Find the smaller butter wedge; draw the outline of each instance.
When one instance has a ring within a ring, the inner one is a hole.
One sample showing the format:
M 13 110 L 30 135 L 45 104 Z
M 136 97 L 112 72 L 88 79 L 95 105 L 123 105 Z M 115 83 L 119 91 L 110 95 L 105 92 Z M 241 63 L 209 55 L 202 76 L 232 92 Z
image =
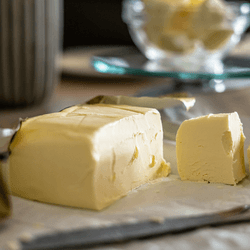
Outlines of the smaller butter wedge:
M 234 185 L 246 177 L 244 161 L 244 142 L 245 138 L 241 122 L 237 112 L 224 114 L 212 114 L 184 121 L 181 125 L 177 133 L 176 141 L 177 163 L 179 174 L 182 180 L 200 181 L 229 184 Z

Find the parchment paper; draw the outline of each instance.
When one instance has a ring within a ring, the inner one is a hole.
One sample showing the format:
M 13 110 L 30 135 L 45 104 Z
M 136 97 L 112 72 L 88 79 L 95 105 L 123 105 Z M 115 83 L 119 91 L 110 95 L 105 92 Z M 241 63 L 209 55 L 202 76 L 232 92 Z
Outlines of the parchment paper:
M 213 184 L 186 182 L 182 182 L 179 178 L 176 166 L 175 147 L 175 142 L 164 140 L 164 153 L 165 159 L 171 163 L 172 173 L 169 177 L 163 179 L 162 182 L 145 185 L 136 190 L 132 191 L 128 196 L 123 198 L 101 212 L 58 206 L 31 201 L 16 197 L 13 197 L 13 216 L 0 225 L 0 249 L 15 249 L 20 238 L 26 240 L 37 235 L 47 233 L 52 233 L 59 230 L 71 230 L 88 226 L 95 227 L 107 226 L 111 224 L 124 222 L 131 223 L 135 223 L 139 220 L 148 219 L 156 217 L 171 217 L 195 215 L 220 211 L 244 204 L 250 204 L 250 179 L 247 178 L 236 186 L 232 186 L 220 184 Z M 250 242 L 250 223 L 212 228 L 206 228 L 183 234 L 165 236 L 144 240 L 139 240 L 121 244 L 116 244 L 111 246 L 99 247 L 94 249 L 137 249 L 148 249 L 152 250 L 167 249 L 228 249 L 248 249 Z M 250 141 L 250 118 L 246 117 L 241 117 L 247 139 L 245 145 L 245 152 Z M 249 174 L 246 153 L 245 158 L 247 171 Z

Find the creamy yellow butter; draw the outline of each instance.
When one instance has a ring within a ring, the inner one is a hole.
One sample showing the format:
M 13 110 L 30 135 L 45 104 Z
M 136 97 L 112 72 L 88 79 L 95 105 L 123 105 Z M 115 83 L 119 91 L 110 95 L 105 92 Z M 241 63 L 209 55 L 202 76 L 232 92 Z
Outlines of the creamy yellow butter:
M 10 181 L 12 194 L 32 200 L 69 206 L 99 210 L 111 204 L 116 200 L 124 196 L 131 190 L 155 178 L 167 176 L 170 172 L 170 167 L 163 158 L 163 131 L 159 112 L 155 109 L 120 105 L 97 104 L 95 105 L 82 105 L 74 106 L 58 113 L 44 115 L 29 119 L 23 122 L 13 141 L 10 146 L 11 153 L 10 160 Z
M 194 13 L 191 25 L 193 32 L 194 36 L 201 41 L 205 49 L 210 50 L 215 50 L 220 48 L 224 46 L 230 39 L 234 32 L 227 22 L 227 20 L 230 16 L 227 8 L 228 8 L 224 1 L 218 0 L 205 0 L 201 5 L 198 11 Z
M 233 34 L 233 30 L 231 26 L 229 26 L 228 20 L 231 18 L 229 14 L 228 7 L 223 0 L 180 0 L 176 1 L 170 0 L 143 0 L 147 16 L 147 20 L 144 29 L 150 42 L 151 42 L 160 48 L 160 49 L 181 54 L 193 53 L 197 46 L 201 46 L 205 49 L 211 51 L 219 49 L 227 43 Z
M 240 119 L 236 111 L 235 113 L 223 114 L 212 114 L 184 121 L 181 125 L 177 133 L 176 141 L 177 163 L 179 174 L 182 180 L 215 182 L 216 183 L 235 184 L 242 180 L 246 175 L 244 161 L 244 149 L 243 151 L 245 137 Z

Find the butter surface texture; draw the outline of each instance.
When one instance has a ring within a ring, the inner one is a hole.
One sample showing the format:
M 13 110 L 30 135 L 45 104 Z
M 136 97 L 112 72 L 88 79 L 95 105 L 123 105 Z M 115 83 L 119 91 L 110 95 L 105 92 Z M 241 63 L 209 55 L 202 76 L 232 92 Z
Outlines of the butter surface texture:
M 21 127 L 10 146 L 11 153 L 10 160 L 10 181 L 12 194 L 32 200 L 69 206 L 99 210 L 109 205 L 126 194 L 131 190 L 155 178 L 168 176 L 170 168 L 163 158 L 163 132 L 159 112 L 155 109 L 118 105 L 96 104 L 98 105 L 77 105 L 57 113 L 49 114 L 29 119 L 23 122 Z
M 179 174 L 182 180 L 199 181 L 205 181 L 209 182 L 230 184 L 234 185 L 243 179 L 246 175 L 244 161 L 244 142 L 245 138 L 241 122 L 238 115 L 235 111 L 234 113 L 224 114 L 213 114 L 192 119 L 184 121 L 181 125 L 177 133 L 176 141 L 177 163 Z

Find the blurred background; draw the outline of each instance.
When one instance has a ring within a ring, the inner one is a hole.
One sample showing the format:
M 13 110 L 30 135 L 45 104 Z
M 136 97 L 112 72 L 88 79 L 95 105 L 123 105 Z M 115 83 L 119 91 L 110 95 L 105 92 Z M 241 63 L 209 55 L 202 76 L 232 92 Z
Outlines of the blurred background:
M 64 0 L 64 49 L 75 46 L 104 45 L 133 45 L 133 43 L 128 32 L 127 26 L 123 22 L 121 18 L 122 4 L 122 0 L 110 0 L 106 1 L 100 0 L 89 1 L 79 0 Z M 248 0 L 244 2 L 250 2 L 250 0 Z M 250 30 L 248 28 L 248 33 Z
M 89 1 L 79 0 L 64 0 L 64 49 L 74 46 L 95 45 L 129 45 L 133 44 L 128 32 L 126 24 L 122 22 L 121 16 L 122 6 L 122 0 L 110 0 L 106 1 L 100 0 Z

